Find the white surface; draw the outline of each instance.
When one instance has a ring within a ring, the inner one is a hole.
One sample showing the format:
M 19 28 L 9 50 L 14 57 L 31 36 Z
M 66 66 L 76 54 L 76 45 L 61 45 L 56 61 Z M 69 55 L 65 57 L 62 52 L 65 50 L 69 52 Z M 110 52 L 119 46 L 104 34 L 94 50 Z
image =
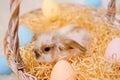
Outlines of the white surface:
M 0 75 L 0 80 L 18 80 L 15 74 L 11 74 L 9 75 Z

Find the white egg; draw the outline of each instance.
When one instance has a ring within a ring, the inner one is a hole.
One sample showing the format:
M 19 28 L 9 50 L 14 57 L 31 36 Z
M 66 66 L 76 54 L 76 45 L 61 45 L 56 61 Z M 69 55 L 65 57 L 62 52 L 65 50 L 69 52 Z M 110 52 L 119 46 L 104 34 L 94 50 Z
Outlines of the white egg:
M 105 57 L 110 60 L 112 60 L 112 58 L 115 58 L 116 60 L 120 60 L 120 38 L 116 38 L 112 40 L 108 45 L 105 53 Z
M 62 60 L 58 62 L 57 62 L 53 69 L 51 73 L 50 80 L 76 80 L 74 71 L 71 65 L 69 64 L 71 63 L 66 62 L 68 61 Z

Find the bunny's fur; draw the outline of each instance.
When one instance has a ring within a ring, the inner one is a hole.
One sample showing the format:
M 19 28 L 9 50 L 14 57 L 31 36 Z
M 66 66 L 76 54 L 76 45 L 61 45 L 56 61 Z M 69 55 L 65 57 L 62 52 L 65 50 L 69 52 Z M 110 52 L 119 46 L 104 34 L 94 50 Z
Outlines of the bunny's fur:
M 90 35 L 90 33 L 83 28 L 80 27 L 82 26 L 74 25 L 67 25 L 60 29 L 55 30 L 43 33 L 38 35 L 37 38 L 34 48 L 34 54 L 37 60 L 39 60 L 41 62 L 53 62 L 58 60 L 61 59 L 70 57 L 81 54 L 81 53 L 85 53 L 88 45 L 89 45 Z

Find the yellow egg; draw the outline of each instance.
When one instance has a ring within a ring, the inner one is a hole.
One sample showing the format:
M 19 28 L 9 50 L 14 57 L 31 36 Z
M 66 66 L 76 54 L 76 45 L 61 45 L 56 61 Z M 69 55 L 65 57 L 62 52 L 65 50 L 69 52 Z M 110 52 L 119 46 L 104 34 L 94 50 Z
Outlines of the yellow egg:
M 43 15 L 51 20 L 55 20 L 59 17 L 60 11 L 59 3 L 58 5 L 56 1 L 55 3 L 55 0 L 43 0 L 42 9 Z
M 70 64 L 71 63 L 66 62 L 68 61 L 62 60 L 58 62 L 57 62 L 54 67 L 51 73 L 50 80 L 76 80 L 73 68 L 72 67 Z

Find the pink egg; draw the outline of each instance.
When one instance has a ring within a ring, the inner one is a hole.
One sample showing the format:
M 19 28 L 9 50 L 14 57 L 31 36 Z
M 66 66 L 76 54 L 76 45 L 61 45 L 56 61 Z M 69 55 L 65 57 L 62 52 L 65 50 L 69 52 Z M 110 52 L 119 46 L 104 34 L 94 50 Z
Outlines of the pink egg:
M 114 39 L 108 44 L 105 54 L 105 58 L 112 60 L 112 58 L 115 58 L 116 60 L 120 60 L 120 38 L 116 38 Z

